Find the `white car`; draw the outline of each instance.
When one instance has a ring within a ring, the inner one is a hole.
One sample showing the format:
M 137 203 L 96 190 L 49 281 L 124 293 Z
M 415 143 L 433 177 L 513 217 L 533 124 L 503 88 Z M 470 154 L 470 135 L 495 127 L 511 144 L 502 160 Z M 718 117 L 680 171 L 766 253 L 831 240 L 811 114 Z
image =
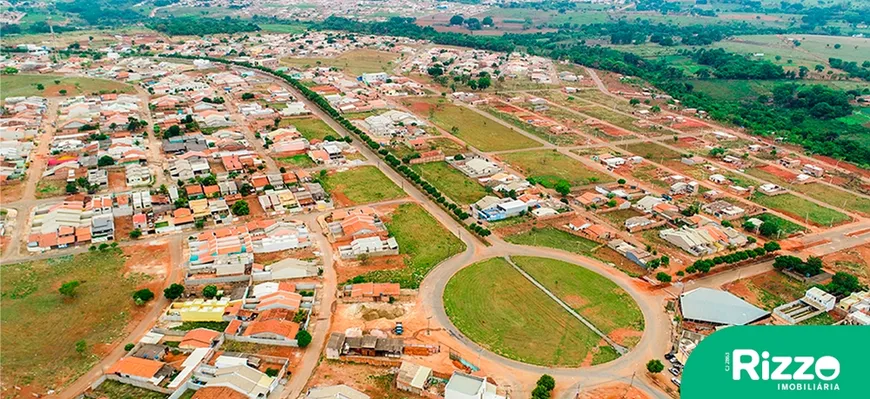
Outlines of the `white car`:
M 671 382 L 675 384 L 676 386 L 680 387 L 681 385 L 681 381 L 675 377 L 671 379 Z

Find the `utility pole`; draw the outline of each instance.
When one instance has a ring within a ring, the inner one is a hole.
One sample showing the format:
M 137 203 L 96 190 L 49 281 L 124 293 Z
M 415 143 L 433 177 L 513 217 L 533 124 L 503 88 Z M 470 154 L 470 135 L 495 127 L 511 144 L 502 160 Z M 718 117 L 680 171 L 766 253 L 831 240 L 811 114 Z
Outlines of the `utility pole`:
M 623 395 L 622 398 L 623 399 L 626 397 L 629 391 L 633 386 L 633 381 L 635 377 L 636 372 L 633 372 L 632 374 L 631 381 L 629 387 L 626 388 L 626 390 Z
M 431 318 L 434 316 L 428 316 L 427 319 L 427 336 L 431 335 L 431 327 L 430 329 L 431 322 Z

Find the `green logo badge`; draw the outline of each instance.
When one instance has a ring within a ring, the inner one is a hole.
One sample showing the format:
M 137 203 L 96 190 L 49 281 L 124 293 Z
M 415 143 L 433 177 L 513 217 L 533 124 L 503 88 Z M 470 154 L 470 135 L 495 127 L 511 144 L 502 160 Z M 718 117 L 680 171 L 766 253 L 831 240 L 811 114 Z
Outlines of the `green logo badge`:
M 723 329 L 704 339 L 688 358 L 682 380 L 682 397 L 688 399 L 700 398 L 709 399 L 715 398 L 756 397 L 768 399 L 785 398 L 866 398 L 870 396 L 867 390 L 867 380 L 870 375 L 866 360 L 870 358 L 870 327 L 854 326 L 740 326 Z

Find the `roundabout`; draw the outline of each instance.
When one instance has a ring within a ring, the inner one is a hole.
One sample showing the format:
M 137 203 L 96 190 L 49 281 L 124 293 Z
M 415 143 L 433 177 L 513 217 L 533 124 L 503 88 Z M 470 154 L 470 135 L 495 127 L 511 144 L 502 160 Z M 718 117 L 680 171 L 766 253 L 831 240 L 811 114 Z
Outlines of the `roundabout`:
M 466 337 L 484 349 L 517 362 L 546 367 L 588 367 L 613 361 L 637 345 L 642 334 L 644 323 L 643 314 L 631 296 L 611 280 L 580 265 L 550 258 L 523 256 L 494 257 L 465 266 L 451 277 L 444 290 L 443 299 L 444 310 L 452 324 Z

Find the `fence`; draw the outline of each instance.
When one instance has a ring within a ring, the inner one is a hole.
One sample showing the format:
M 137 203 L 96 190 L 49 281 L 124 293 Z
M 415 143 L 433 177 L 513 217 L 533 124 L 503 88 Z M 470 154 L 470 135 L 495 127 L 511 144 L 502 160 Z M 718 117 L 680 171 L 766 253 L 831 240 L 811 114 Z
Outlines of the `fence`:
M 244 336 L 232 335 L 225 335 L 226 339 L 232 341 L 240 342 L 253 343 L 265 345 L 270 345 L 290 347 L 298 347 L 298 343 L 296 339 L 288 340 L 278 340 L 258 338 Z
M 229 283 L 240 282 L 250 282 L 251 277 L 247 275 L 237 275 L 235 276 L 228 276 L 208 278 L 185 278 L 184 283 L 186 285 L 190 285 L 194 286 L 199 285 L 213 285 Z

